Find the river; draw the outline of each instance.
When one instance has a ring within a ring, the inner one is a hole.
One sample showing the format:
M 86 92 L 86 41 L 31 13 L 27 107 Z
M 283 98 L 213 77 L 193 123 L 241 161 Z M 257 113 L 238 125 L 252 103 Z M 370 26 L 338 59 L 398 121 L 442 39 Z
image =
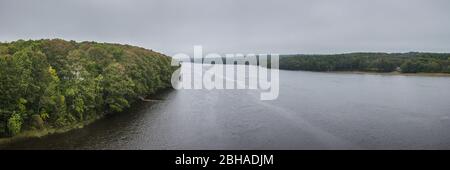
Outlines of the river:
M 392 75 L 338 73 L 324 73 L 297 71 L 284 71 L 280 70 L 280 93 L 277 100 L 267 101 L 259 100 L 260 91 L 255 90 L 168 90 L 158 95 L 161 101 L 148 102 L 135 106 L 126 112 L 108 116 L 86 127 L 61 134 L 56 134 L 39 138 L 23 140 L 0 148 L 7 149 L 450 149 L 450 77 L 435 77 Z

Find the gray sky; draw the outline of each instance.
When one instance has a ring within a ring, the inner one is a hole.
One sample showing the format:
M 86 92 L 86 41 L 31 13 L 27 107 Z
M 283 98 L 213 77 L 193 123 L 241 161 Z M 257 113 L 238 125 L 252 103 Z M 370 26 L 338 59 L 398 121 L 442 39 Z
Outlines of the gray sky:
M 406 52 L 411 51 L 450 52 L 450 1 L 446 0 L 0 0 L 0 41 L 8 41 L 24 39 L 59 38 L 79 41 L 90 40 L 104 42 L 126 43 L 152 49 L 171 55 L 182 52 L 192 53 L 194 45 L 203 45 L 204 52 L 231 53 L 333 53 L 356 52 Z

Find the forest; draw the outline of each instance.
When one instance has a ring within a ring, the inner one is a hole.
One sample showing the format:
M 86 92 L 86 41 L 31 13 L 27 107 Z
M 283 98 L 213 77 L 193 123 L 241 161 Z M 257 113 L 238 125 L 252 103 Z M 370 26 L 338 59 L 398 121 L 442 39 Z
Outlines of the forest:
M 450 73 L 450 54 L 440 53 L 420 53 L 413 52 L 409 53 L 355 53 L 332 55 L 288 55 L 280 56 L 280 69 L 291 70 L 319 71 L 323 72 L 338 71 L 353 71 L 376 72 L 390 72 L 413 73 Z
M 307 55 L 303 54 L 289 55 L 279 55 L 279 69 L 286 70 L 297 70 L 322 72 L 345 71 L 376 72 L 382 72 L 386 73 L 390 72 L 409 73 L 450 73 L 450 53 L 425 53 L 412 52 L 408 53 L 352 53 L 344 54 L 322 55 Z M 242 56 L 240 57 L 232 57 L 230 58 L 222 57 L 222 63 L 235 64 L 250 64 L 249 61 L 256 61 L 257 65 L 259 65 L 260 60 L 259 56 Z M 267 67 L 271 68 L 270 55 L 267 58 Z M 203 62 L 203 60 L 199 61 L 193 61 L 191 58 L 191 62 Z
M 0 137 L 8 137 L 17 135 L 26 130 L 36 130 L 48 128 L 60 128 L 101 117 L 105 115 L 122 111 L 141 98 L 146 97 L 171 86 L 170 81 L 172 73 L 176 68 L 170 66 L 171 58 L 162 54 L 135 46 L 105 43 L 65 41 L 60 39 L 44 40 L 22 40 L 0 43 Z

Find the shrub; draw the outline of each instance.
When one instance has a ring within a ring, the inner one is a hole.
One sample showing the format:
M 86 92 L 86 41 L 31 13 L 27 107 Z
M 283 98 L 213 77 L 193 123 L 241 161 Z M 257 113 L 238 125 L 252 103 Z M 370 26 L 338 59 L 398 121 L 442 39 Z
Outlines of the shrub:
M 14 136 L 15 135 L 19 133 L 20 133 L 22 125 L 22 119 L 20 115 L 16 113 L 14 113 L 8 120 L 7 127 L 9 131 L 10 135 Z

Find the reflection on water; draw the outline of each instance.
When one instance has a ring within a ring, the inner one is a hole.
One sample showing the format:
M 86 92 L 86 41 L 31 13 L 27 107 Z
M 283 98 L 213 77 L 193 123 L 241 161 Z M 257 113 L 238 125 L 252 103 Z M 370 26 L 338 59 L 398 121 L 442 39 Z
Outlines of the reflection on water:
M 84 128 L 65 133 L 15 143 L 4 148 L 61 149 L 450 149 L 450 106 L 448 101 L 450 97 L 450 77 L 392 76 L 357 74 L 319 73 L 296 71 L 280 71 L 280 90 L 279 99 L 272 101 L 259 101 L 259 90 L 171 90 L 161 94 L 162 101 L 145 103 L 127 112 L 109 116 Z

